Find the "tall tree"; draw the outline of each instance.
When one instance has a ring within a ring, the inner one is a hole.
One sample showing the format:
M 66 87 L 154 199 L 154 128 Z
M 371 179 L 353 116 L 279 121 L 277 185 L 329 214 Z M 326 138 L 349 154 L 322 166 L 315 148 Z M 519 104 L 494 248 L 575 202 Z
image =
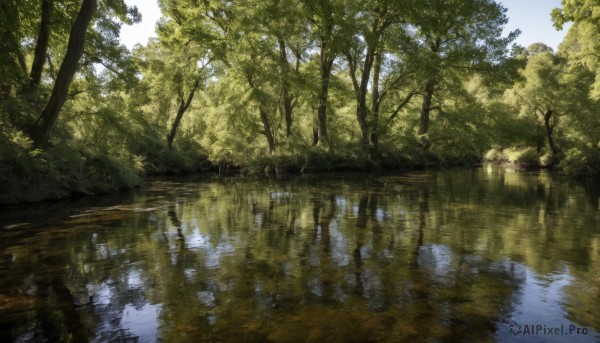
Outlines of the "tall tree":
M 298 103 L 299 93 L 298 87 L 302 84 L 300 71 L 301 63 L 303 59 L 304 51 L 307 50 L 311 43 L 308 37 L 307 27 L 303 21 L 301 4 L 296 1 L 291 0 L 268 3 L 273 4 L 265 9 L 269 15 L 268 22 L 269 33 L 277 38 L 277 48 L 279 52 L 279 81 L 281 89 L 280 99 L 281 103 L 280 110 L 285 121 L 286 128 L 285 133 L 288 138 L 291 135 L 294 118 L 293 112 Z M 279 19 L 286 16 L 286 20 Z
M 281 106 L 286 125 L 286 136 L 290 137 L 292 130 L 294 102 L 295 96 L 291 93 L 289 80 L 288 80 L 290 72 L 290 64 L 288 58 L 286 43 L 283 37 L 279 35 L 278 40 L 279 56 L 281 79 L 281 94 L 282 92 Z
M 566 146 L 565 153 L 561 166 L 569 173 L 600 175 L 600 122 L 598 118 L 598 108 L 600 108 L 600 30 L 600 2 L 593 0 L 562 0 L 562 7 L 554 10 L 552 16 L 556 27 L 561 29 L 565 23 L 569 22 L 573 23 L 565 38 L 559 47 L 558 55 L 566 61 L 566 68 L 563 79 L 567 86 L 562 90 L 560 96 L 565 101 L 566 113 L 563 126 Z
M 401 15 L 392 2 L 384 1 L 369 2 L 366 7 L 360 9 L 356 24 L 358 36 L 353 38 L 353 43 L 346 52 L 348 67 L 357 103 L 356 115 L 361 133 L 361 144 L 365 152 L 372 156 L 376 153 L 378 137 L 377 129 L 378 125 L 378 117 L 381 98 L 381 94 L 379 89 L 382 64 L 382 60 L 384 56 L 384 33 L 394 22 L 398 23 Z M 367 103 L 368 90 L 371 83 L 372 106 L 369 110 Z M 361 72 L 360 77 L 356 75 L 359 68 Z M 369 119 L 369 111 L 373 116 Z M 371 80 L 371 72 L 373 72 L 373 77 Z
M 50 28 L 53 10 L 53 0 L 42 0 L 40 26 L 36 43 L 33 61 L 30 74 L 30 84 L 33 88 L 39 86 L 42 76 L 43 68 L 46 62 L 50 36 Z
M 189 108 L 196 93 L 213 72 L 215 60 L 223 60 L 225 53 L 223 45 L 226 39 L 230 19 L 223 4 L 218 1 L 204 1 L 201 6 L 169 0 L 164 0 L 160 2 L 163 12 L 163 18 L 158 28 L 160 45 L 156 47 L 164 53 L 156 55 L 158 59 L 163 59 L 159 63 L 161 69 L 152 72 L 162 75 L 162 79 L 174 89 L 177 100 L 177 110 L 167 136 L 167 148 L 172 149 L 174 140 L 184 114 Z
M 55 36 L 60 36 L 63 25 L 54 25 L 56 17 L 56 24 L 66 19 L 65 24 L 70 26 L 66 47 L 62 47 L 60 42 L 53 46 L 45 46 L 45 37 L 50 34 L 44 32 L 46 23 L 41 23 L 37 32 L 38 37 L 32 70 L 32 84 L 36 85 L 44 66 L 42 54 L 52 48 L 56 55 L 64 56 L 53 84 L 50 96 L 43 110 L 31 128 L 30 136 L 37 147 L 46 148 L 52 131 L 63 106 L 68 96 L 71 84 L 78 70 L 92 78 L 96 78 L 93 65 L 100 64 L 120 77 L 134 78 L 135 73 L 130 62 L 127 49 L 119 44 L 119 35 L 120 23 L 130 24 L 141 19 L 135 7 L 127 7 L 123 0 L 108 0 L 100 2 L 96 0 L 84 0 L 76 13 L 74 22 L 71 23 L 70 4 L 61 2 L 61 6 L 51 7 L 56 0 L 42 5 L 42 21 L 52 19 L 52 29 L 57 31 Z
M 83 0 L 81 8 L 71 29 L 67 50 L 65 57 L 58 72 L 57 78 L 52 92 L 49 101 L 36 122 L 32 130 L 31 136 L 37 147 L 46 148 L 53 128 L 64 103 L 67 97 L 68 90 L 76 71 L 79 66 L 79 61 L 84 51 L 85 40 L 87 29 L 97 8 L 97 0 Z
M 0 2 L 0 72 L 2 76 L 0 79 L 0 100 L 8 98 L 12 90 L 16 89 L 21 87 L 27 78 L 28 71 L 27 70 L 26 52 L 21 43 L 24 38 L 28 37 L 29 32 L 34 21 L 31 16 L 23 15 L 25 13 L 37 12 L 34 1 L 7 0 Z
M 201 76 L 198 76 L 190 88 L 186 99 L 182 86 L 178 93 L 178 97 L 179 105 L 176 114 L 175 118 L 171 126 L 171 128 L 167 136 L 167 147 L 171 150 L 173 147 L 173 142 L 182 119 L 185 112 L 189 107 L 198 88 L 201 80 Z
M 316 128 L 313 143 L 326 147 L 330 145 L 327 120 L 327 110 L 332 69 L 337 56 L 342 50 L 339 44 L 344 44 L 350 32 L 345 30 L 345 21 L 348 17 L 349 2 L 342 0 L 328 0 L 320 1 L 310 0 L 304 2 L 306 13 L 310 23 L 311 29 L 311 33 L 318 45 L 318 55 L 320 83 L 320 87 L 318 98 L 317 120 L 318 124 Z
M 563 8 L 558 8 L 553 10 L 552 15 L 555 25 L 558 29 L 562 29 L 564 24 L 568 22 L 574 22 L 560 48 L 560 54 L 564 56 L 568 59 L 570 65 L 581 64 L 591 71 L 595 74 L 595 80 L 592 88 L 590 94 L 594 99 L 600 99 L 600 16 L 600 2 L 592 0 L 562 0 Z
M 449 74 L 467 71 L 485 71 L 492 64 L 500 62 L 507 52 L 507 46 L 517 35 L 518 31 L 513 32 L 506 38 L 502 37 L 503 26 L 508 20 L 505 14 L 506 10 L 498 3 L 492 0 L 480 0 L 462 1 L 458 0 L 444 1 L 431 0 L 423 1 L 411 0 L 408 8 L 411 26 L 414 33 L 412 37 L 412 44 L 406 48 L 412 50 L 411 55 L 422 60 L 421 67 L 422 88 L 421 92 L 423 97 L 420 114 L 419 134 L 425 147 L 430 144 L 427 135 L 429 131 L 430 115 L 436 101 L 434 96 L 443 84 Z
M 550 151 L 554 160 L 557 156 L 559 149 L 556 143 L 555 133 L 560 117 L 564 115 L 564 100 L 562 94 L 566 88 L 562 80 L 563 76 L 563 71 L 565 66 L 564 61 L 554 54 L 550 48 L 542 44 L 534 44 L 528 48 L 530 56 L 526 68 L 522 71 L 523 81 L 518 83 L 513 90 L 516 96 L 515 99 L 520 106 L 522 115 L 534 117 L 539 126 L 543 128 Z
M 247 34 L 240 40 L 234 53 L 231 60 L 234 66 L 234 73 L 243 79 L 249 89 L 249 104 L 256 106 L 262 127 L 261 132 L 267 140 L 269 154 L 274 153 L 276 148 L 276 128 L 274 124 L 274 115 L 278 107 L 277 92 L 277 75 L 272 73 L 277 70 L 277 60 L 274 53 L 274 48 L 276 45 L 276 40 L 272 37 L 265 38 L 260 32 Z

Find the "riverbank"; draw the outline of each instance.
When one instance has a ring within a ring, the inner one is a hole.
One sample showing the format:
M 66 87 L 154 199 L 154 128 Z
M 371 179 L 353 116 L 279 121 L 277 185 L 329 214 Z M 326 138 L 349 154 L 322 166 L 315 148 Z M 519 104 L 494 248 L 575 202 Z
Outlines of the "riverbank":
M 136 188 L 144 184 L 147 178 L 169 175 L 187 175 L 209 172 L 222 174 L 233 173 L 243 175 L 263 174 L 268 175 L 319 173 L 323 172 L 404 170 L 425 169 L 441 169 L 451 167 L 467 167 L 489 163 L 508 166 L 516 170 L 533 170 L 542 168 L 561 171 L 560 165 L 547 154 L 540 155 L 532 148 L 491 149 L 482 157 L 466 155 L 451 157 L 422 152 L 404 153 L 383 153 L 374 158 L 370 158 L 359 152 L 337 152 L 319 147 L 311 147 L 300 152 L 279 152 L 244 161 L 210 161 L 205 156 L 185 154 L 172 150 L 162 150 L 154 155 L 139 156 L 126 154 L 116 156 L 65 147 L 53 147 L 45 151 L 33 149 L 25 139 L 23 145 L 14 144 L 3 147 L 13 149 L 0 155 L 0 205 L 10 205 L 62 199 L 81 196 L 116 193 Z
M 424 156 L 407 156 L 396 154 L 382 154 L 376 158 L 370 158 L 360 153 L 337 152 L 319 147 L 310 147 L 300 153 L 296 152 L 278 152 L 243 161 L 236 160 L 226 161 L 209 161 L 206 157 L 199 155 L 191 156 L 175 151 L 162 150 L 154 155 L 136 156 L 128 155 L 116 156 L 65 147 L 59 149 L 54 147 L 44 151 L 33 149 L 26 139 L 24 146 L 12 145 L 12 151 L 1 155 L 0 179 L 2 183 L 0 190 L 0 205 L 10 205 L 62 199 L 81 196 L 115 193 L 132 189 L 144 184 L 148 178 L 172 175 L 189 175 L 206 172 L 213 172 L 221 174 L 262 175 L 302 174 L 326 172 L 399 170 L 406 170 L 458 166 L 467 167 L 482 161 L 474 157 L 453 160 L 441 158 L 434 155 Z

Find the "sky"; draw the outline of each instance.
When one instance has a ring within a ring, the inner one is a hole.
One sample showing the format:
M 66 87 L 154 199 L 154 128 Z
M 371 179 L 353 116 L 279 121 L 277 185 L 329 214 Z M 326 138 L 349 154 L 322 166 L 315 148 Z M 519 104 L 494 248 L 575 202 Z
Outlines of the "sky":
M 122 26 L 120 35 L 121 43 L 125 45 L 130 49 L 135 45 L 138 44 L 146 45 L 149 37 L 156 37 L 155 26 L 161 15 L 157 0 L 125 0 L 125 3 L 129 6 L 137 6 L 138 10 L 142 16 L 142 22 L 130 26 L 126 25 Z
M 516 39 L 516 43 L 526 47 L 532 43 L 541 42 L 551 47 L 556 51 L 567 32 L 571 24 L 566 24 L 562 31 L 557 31 L 552 25 L 550 13 L 555 8 L 560 7 L 561 0 L 500 0 L 503 6 L 508 9 L 507 16 L 509 17 L 509 21 L 505 29 L 505 34 L 518 28 L 522 31 L 521 35 Z
M 570 25 L 566 25 L 562 32 L 557 31 L 552 25 L 550 14 L 552 9 L 560 6 L 560 0 L 499 0 L 508 10 L 509 21 L 505 29 L 505 35 L 518 28 L 522 31 L 521 35 L 517 38 L 516 43 L 525 46 L 529 45 L 536 42 L 542 42 L 553 48 L 556 51 L 560 43 L 564 37 Z M 156 0 L 124 0 L 130 6 L 136 5 L 142 16 L 142 22 L 131 26 L 124 25 L 121 31 L 121 42 L 131 49 L 135 44 L 139 43 L 143 45 L 147 43 L 149 37 L 156 36 L 155 31 L 155 25 L 161 14 Z

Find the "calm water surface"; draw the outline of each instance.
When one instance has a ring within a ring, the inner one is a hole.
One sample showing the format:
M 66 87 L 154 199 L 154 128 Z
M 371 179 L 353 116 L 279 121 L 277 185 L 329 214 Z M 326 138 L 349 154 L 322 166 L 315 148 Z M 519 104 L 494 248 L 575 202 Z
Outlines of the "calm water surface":
M 388 175 L 362 174 L 315 175 L 280 179 L 225 177 L 211 177 L 190 181 L 156 181 L 144 190 L 130 194 L 0 209 L 0 342 L 88 341 L 105 342 L 463 342 L 595 342 L 600 340 L 600 193 L 594 185 L 552 178 L 549 174 L 516 172 L 488 167 L 478 169 L 440 172 L 419 172 Z

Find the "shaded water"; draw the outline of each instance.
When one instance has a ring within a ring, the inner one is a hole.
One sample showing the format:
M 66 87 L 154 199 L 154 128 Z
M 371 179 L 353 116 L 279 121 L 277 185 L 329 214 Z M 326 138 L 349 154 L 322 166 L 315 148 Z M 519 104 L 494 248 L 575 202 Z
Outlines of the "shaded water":
M 229 177 L 190 181 L 160 181 L 135 194 L 42 204 L 0 210 L 0 341 L 5 341 L 190 342 L 330 342 L 497 341 L 592 342 L 600 340 L 600 193 L 589 185 L 554 179 L 545 173 L 518 173 L 486 167 L 470 170 L 379 175 L 364 174 L 318 175 L 275 180 Z

